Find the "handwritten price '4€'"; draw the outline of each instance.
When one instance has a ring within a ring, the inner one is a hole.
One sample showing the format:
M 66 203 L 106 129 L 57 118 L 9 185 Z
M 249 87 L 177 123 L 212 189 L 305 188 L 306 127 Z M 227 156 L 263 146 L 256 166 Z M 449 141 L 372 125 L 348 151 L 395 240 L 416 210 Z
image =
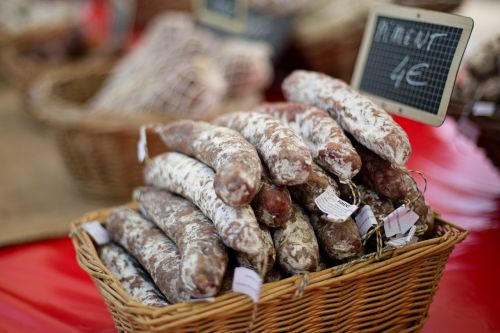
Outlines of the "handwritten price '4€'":
M 422 63 L 416 64 L 411 67 L 407 70 L 406 69 L 407 64 L 410 60 L 409 56 L 405 56 L 396 68 L 390 73 L 390 78 L 394 83 L 395 88 L 399 88 L 401 83 L 404 78 L 408 84 L 412 86 L 426 86 L 428 81 L 422 81 L 417 78 L 423 74 L 423 70 L 429 68 L 429 63 Z
M 397 90 L 404 79 L 409 85 L 418 87 L 427 86 L 428 82 L 419 77 L 423 75 L 425 70 L 430 67 L 429 63 L 424 62 L 416 64 L 407 69 L 410 58 L 407 54 L 391 73 L 389 78 L 394 82 L 394 86 Z M 404 38 L 400 30 L 396 29 L 389 40 L 398 45 L 405 46 L 409 46 L 410 32 L 408 31 Z M 438 38 L 443 38 L 448 35 L 444 33 L 435 33 L 430 36 L 430 40 L 425 49 L 426 51 L 430 51 L 434 40 Z M 415 41 L 415 45 L 417 49 L 421 49 L 425 44 L 429 35 L 429 32 L 424 40 L 419 42 Z M 395 38 L 399 36 L 401 38 Z

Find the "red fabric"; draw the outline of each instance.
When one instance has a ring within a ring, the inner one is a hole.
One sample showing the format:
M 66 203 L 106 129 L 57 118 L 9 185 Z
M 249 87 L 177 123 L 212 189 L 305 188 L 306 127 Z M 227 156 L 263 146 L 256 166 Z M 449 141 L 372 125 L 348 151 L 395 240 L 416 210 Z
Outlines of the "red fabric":
M 500 286 L 500 267 L 495 264 L 500 236 L 499 200 L 500 178 L 498 171 L 493 168 L 482 151 L 456 133 L 455 123 L 448 119 L 441 128 L 434 128 L 404 119 L 398 119 L 409 134 L 414 151 L 408 167 L 424 171 L 429 181 L 426 199 L 448 219 L 469 229 L 470 233 L 466 241 L 457 246 L 447 266 L 430 311 L 430 317 L 422 332 L 466 332 L 483 333 L 500 331 Z M 68 239 L 62 239 L 0 249 L 0 332 L 113 332 L 114 328 L 112 320 L 96 288 L 86 273 L 78 267 L 71 243 Z

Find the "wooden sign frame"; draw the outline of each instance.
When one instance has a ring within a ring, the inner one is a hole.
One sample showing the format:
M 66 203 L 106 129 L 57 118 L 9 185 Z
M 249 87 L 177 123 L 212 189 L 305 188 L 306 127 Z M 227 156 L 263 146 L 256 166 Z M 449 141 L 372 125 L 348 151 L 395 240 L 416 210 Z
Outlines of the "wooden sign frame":
M 236 8 L 236 14 L 235 18 L 228 18 L 227 16 L 218 14 L 215 12 L 207 9 L 207 2 L 210 0 L 193 0 L 192 3 L 193 3 L 197 19 L 201 22 L 209 26 L 233 33 L 240 33 L 244 32 L 246 25 L 248 6 L 246 0 L 234 0 Z
M 474 22 L 472 18 L 456 15 L 414 8 L 391 5 L 383 5 L 372 8 L 365 30 L 361 48 L 359 52 L 351 84 L 354 88 L 359 89 L 362 93 L 370 98 L 379 105 L 388 111 L 395 114 L 435 126 L 440 126 L 444 121 L 457 74 L 464 52 L 472 31 Z M 396 19 L 410 20 L 412 21 L 461 28 L 462 32 L 452 60 L 439 106 L 437 114 L 435 114 L 364 91 L 360 87 L 364 72 L 367 59 L 372 44 L 378 16 L 383 16 Z

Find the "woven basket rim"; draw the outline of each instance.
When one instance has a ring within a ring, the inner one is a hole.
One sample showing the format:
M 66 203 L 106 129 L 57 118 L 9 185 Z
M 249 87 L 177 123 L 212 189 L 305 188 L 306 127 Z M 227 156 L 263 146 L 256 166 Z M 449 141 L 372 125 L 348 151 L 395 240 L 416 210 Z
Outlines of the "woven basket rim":
M 67 100 L 54 93 L 54 89 L 59 85 L 63 84 L 94 75 L 105 75 L 111 72 L 113 65 L 116 61 L 107 59 L 95 58 L 73 65 L 69 65 L 57 70 L 47 73 L 37 80 L 30 89 L 29 94 L 29 101 L 33 108 L 33 111 L 41 121 L 52 127 L 67 129 L 81 130 L 93 132 L 106 133 L 111 133 L 119 131 L 136 131 L 142 125 L 151 123 L 166 122 L 173 120 L 171 117 L 150 113 L 127 115 L 117 113 L 95 112 L 89 113 L 94 110 L 85 104 Z
M 116 60 L 96 58 L 72 65 L 65 66 L 58 70 L 51 71 L 40 77 L 30 88 L 28 95 L 30 104 L 36 117 L 42 122 L 51 127 L 66 130 L 74 130 L 99 133 L 136 132 L 143 125 L 163 123 L 168 123 L 176 120 L 185 119 L 184 117 L 175 117 L 155 112 L 144 112 L 137 114 L 125 114 L 118 112 L 100 112 L 83 103 L 79 103 L 64 99 L 53 92 L 56 86 L 94 75 L 106 75 L 111 73 Z M 254 104 L 262 99 L 262 94 L 258 92 L 250 92 L 245 95 L 234 97 L 226 97 L 219 107 L 222 113 L 239 109 L 241 105 Z M 211 122 L 214 116 L 195 118 L 194 120 Z
M 116 278 L 109 271 L 100 260 L 95 246 L 90 237 L 81 227 L 85 223 L 96 220 L 103 221 L 115 207 L 91 212 L 76 220 L 71 223 L 71 237 L 77 256 L 78 263 L 95 281 L 103 297 L 109 302 L 133 316 L 139 316 L 136 320 L 143 320 L 145 325 L 152 325 L 167 318 L 169 322 L 161 328 L 170 328 L 175 327 L 222 312 L 226 314 L 239 311 L 243 308 L 251 308 L 252 304 L 249 298 L 241 294 L 228 292 L 216 297 L 214 302 L 179 303 L 162 308 L 157 308 L 144 305 L 133 299 L 125 292 Z M 380 261 L 373 259 L 355 264 L 345 270 L 339 271 L 339 265 L 317 272 L 311 273 L 305 290 L 322 287 L 365 276 L 386 271 L 422 257 L 426 257 L 449 249 L 464 239 L 468 234 L 467 230 L 444 220 L 436 213 L 436 223 L 443 231 L 442 235 L 398 249 L 385 250 Z M 293 295 L 298 284 L 302 278 L 299 274 L 279 281 L 263 284 L 259 303 L 266 303 L 274 298 L 288 294 Z M 136 209 L 137 203 L 129 203 L 129 207 Z

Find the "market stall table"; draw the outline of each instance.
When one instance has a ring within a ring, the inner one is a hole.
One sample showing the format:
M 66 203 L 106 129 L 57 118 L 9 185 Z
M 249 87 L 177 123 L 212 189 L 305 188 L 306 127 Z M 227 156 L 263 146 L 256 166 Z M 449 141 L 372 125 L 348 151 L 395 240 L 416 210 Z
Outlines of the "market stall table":
M 484 152 L 459 134 L 454 120 L 447 120 L 441 128 L 434 128 L 403 119 L 398 119 L 410 136 L 413 152 L 409 167 L 425 172 L 428 179 L 427 199 L 446 219 L 468 229 L 470 233 L 466 240 L 457 246 L 450 259 L 429 312 L 429 319 L 422 332 L 500 332 L 500 300 L 500 286 L 497 282 L 500 278 L 500 269 L 493 263 L 500 238 L 500 174 L 485 157 Z M 115 332 L 113 322 L 100 295 L 87 274 L 78 267 L 70 240 L 64 238 L 55 240 L 4 248 L 0 250 L 0 332 Z

